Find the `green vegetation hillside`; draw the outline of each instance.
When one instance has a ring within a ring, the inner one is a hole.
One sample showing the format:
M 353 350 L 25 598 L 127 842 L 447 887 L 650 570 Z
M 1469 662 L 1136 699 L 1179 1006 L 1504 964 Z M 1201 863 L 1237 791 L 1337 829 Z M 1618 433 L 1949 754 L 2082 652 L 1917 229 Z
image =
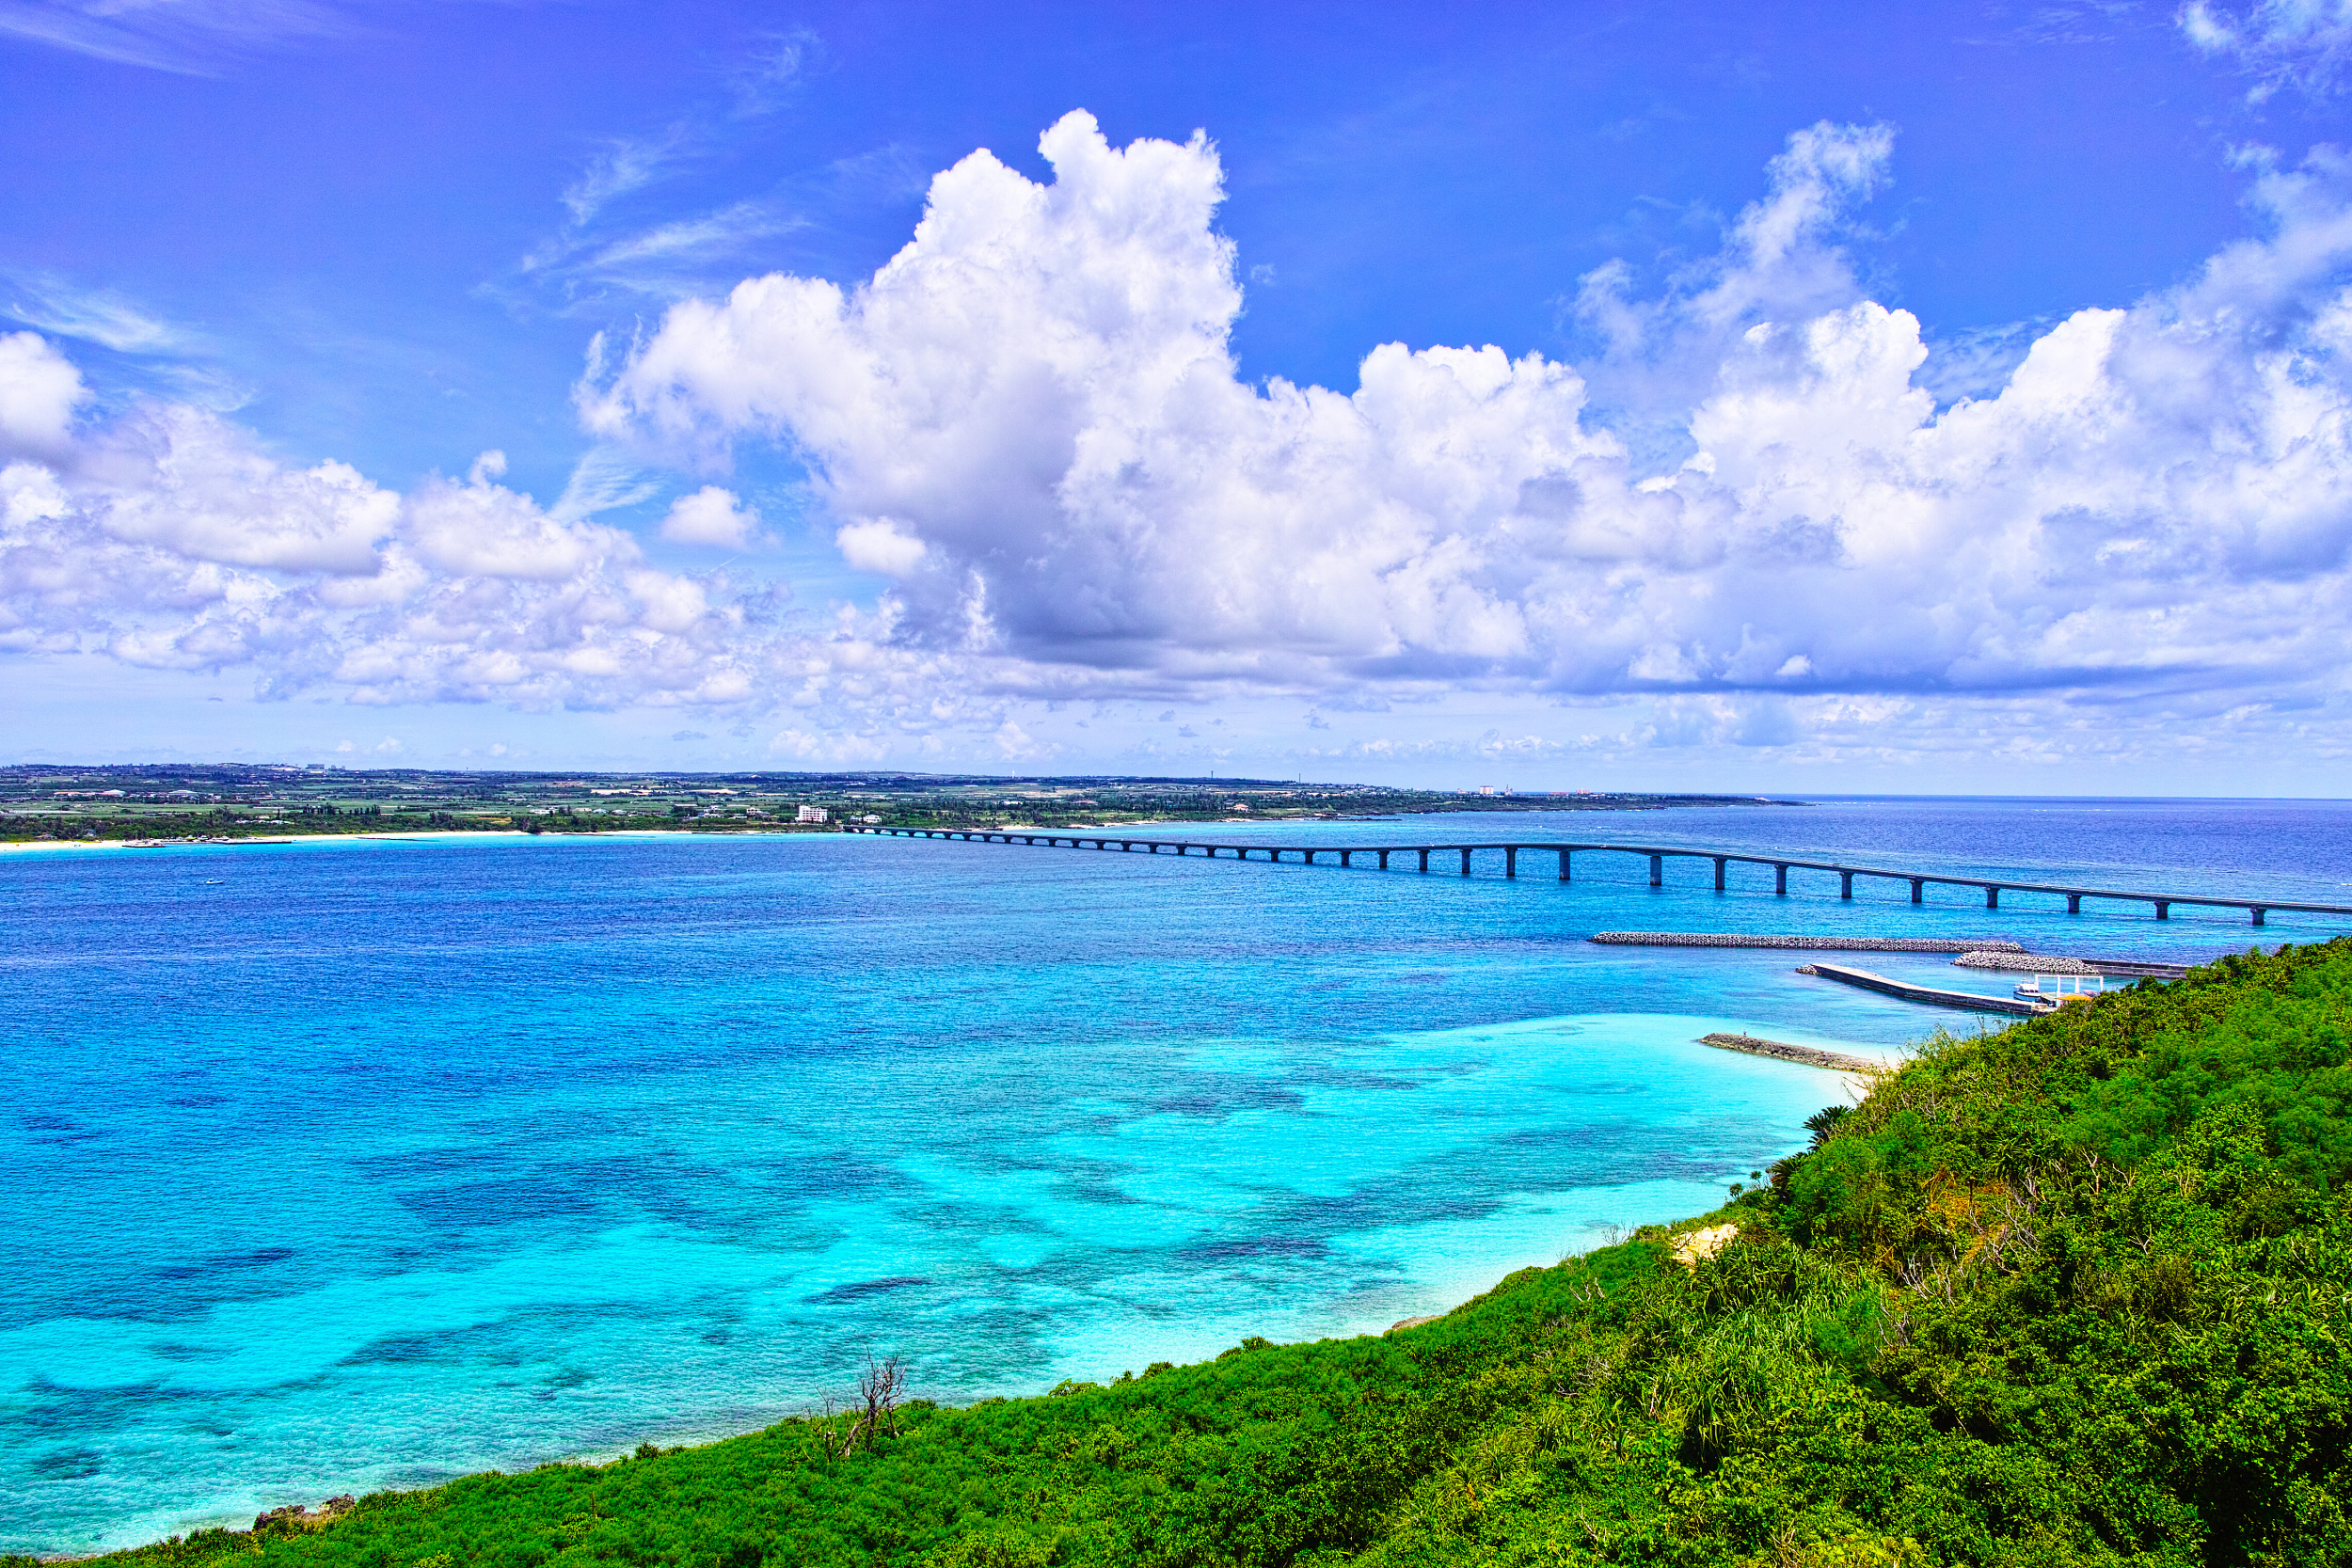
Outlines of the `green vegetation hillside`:
M 731 1442 L 372 1497 L 326 1527 L 202 1535 L 111 1559 L 127 1564 L 252 1560 L 427 1568 L 471 1564 L 1637 1564 L 1909 1568 L 1931 1563 L 2339 1564 L 2352 1560 L 2352 941 L 2232 960 L 1979 1038 L 1939 1040 L 1848 1114 L 1819 1117 L 1816 1147 L 1683 1231 L 1737 1224 L 1737 1240 L 1687 1267 L 1661 1229 L 1553 1268 L 1526 1270 L 1438 1322 L 1382 1337 L 1276 1347 L 1253 1340 L 1211 1363 L 957 1410 L 910 1406 L 847 1444 L 848 1419 L 792 1421 Z

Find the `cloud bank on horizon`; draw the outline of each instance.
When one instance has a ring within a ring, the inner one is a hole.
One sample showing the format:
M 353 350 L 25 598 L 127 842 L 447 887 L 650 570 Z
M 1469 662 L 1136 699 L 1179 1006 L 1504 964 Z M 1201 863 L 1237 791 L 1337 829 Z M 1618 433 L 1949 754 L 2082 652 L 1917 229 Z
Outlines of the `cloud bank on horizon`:
M 771 274 L 673 308 L 642 341 L 596 345 L 577 402 L 595 439 L 695 477 L 659 526 L 665 540 L 751 549 L 762 519 L 718 479 L 746 443 L 778 444 L 803 462 L 843 560 L 890 584 L 871 604 L 798 610 L 726 573 L 659 570 L 630 532 L 502 486 L 497 453 L 400 495 L 339 462 L 289 466 L 216 411 L 159 400 L 93 423 L 80 370 L 37 332 L 0 338 L 0 650 L 99 652 L 144 668 L 250 671 L 262 694 L 330 693 L 367 704 L 497 701 L 534 706 L 729 706 L 781 715 L 783 753 L 812 761 L 917 756 L 957 729 L 1028 753 L 1016 705 L 1040 699 L 1187 701 L 1272 693 L 1334 708 L 1426 702 L 1466 689 L 1543 701 L 1646 701 L 1652 738 L 1924 747 L 2005 708 L 2058 701 L 2097 721 L 2065 743 L 2112 746 L 2136 711 L 2189 707 L 2286 724 L 2344 694 L 2352 525 L 2352 159 L 2324 147 L 2295 165 L 2248 152 L 2253 230 L 2171 290 L 2059 320 L 1987 394 L 1938 405 L 1918 321 L 1870 300 L 1843 245 L 1853 212 L 1891 177 L 1895 137 L 1883 126 L 1819 124 L 1793 134 L 1717 255 L 1645 298 L 1613 267 L 1581 279 L 1572 308 L 1601 351 L 1581 366 L 1491 347 L 1371 346 L 1354 392 L 1241 377 L 1230 340 L 1245 302 L 1233 245 L 1216 228 L 1226 175 L 1207 137 L 1113 146 L 1076 110 L 1040 140 L 1053 178 L 1036 182 L 982 150 L 937 176 L 913 240 L 864 283 Z M 2259 21 L 2206 13 L 2207 48 L 2254 52 Z

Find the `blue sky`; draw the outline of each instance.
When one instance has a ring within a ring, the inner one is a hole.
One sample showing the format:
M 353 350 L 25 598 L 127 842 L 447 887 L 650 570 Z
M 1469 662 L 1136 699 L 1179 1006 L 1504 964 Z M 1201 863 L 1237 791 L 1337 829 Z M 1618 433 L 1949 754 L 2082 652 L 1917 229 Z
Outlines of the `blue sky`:
M 1884 788 L 2339 794 L 2347 741 L 2344 290 L 2352 246 L 2339 74 L 2352 27 L 2341 5 L 1423 8 L 56 5 L 0 5 L 0 700 L 11 758 L 257 756 L 440 765 L 929 768 L 1259 773 L 1568 787 Z

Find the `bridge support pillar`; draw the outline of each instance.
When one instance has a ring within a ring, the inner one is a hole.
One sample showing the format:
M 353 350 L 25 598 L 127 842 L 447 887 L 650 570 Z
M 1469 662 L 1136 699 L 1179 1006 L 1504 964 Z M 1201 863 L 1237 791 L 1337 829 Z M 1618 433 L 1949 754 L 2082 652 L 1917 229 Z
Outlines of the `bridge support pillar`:
M 1516 857 L 1518 849 L 1514 846 L 1505 846 L 1506 864 L 1506 879 L 1516 879 Z
M 1785 863 L 1775 863 L 1775 895 L 1786 895 L 1788 889 L 1787 885 L 1788 866 Z
M 1922 904 L 1924 900 L 1924 879 L 1914 878 L 1910 879 L 1911 900 L 1914 904 Z
M 2251 924 L 2256 927 L 2263 927 L 2265 923 L 2265 908 L 2262 906 L 2252 906 L 2250 911 L 2251 916 Z
M 2169 920 L 2169 900 L 2153 900 L 2155 911 L 2155 918 L 2159 920 Z
M 1662 854 L 1650 854 L 1649 859 L 1649 885 L 1655 888 L 1662 886 Z
M 1391 851 L 1383 849 L 1377 852 L 1377 868 L 1385 871 L 1388 867 L 1388 862 Z
M 1852 890 L 1853 875 L 1852 871 L 1841 871 L 1841 900 L 1851 900 L 1853 895 Z
M 1467 877 L 1470 875 L 1471 849 L 1465 847 L 1460 850 L 1460 876 Z
M 2077 915 L 2081 912 L 2081 901 L 2082 895 L 2078 894 L 2069 894 L 2068 898 L 2068 913 Z
M 1726 885 L 1726 870 L 1727 861 L 1725 857 L 1719 856 L 1713 858 L 1714 879 L 1713 884 L 1714 891 L 1724 892 Z
M 1426 848 L 1418 849 L 1419 861 L 1419 871 L 1424 874 L 1428 872 L 1430 851 Z
M 1571 851 L 1565 849 L 1558 850 L 1558 880 L 1564 883 L 1571 881 Z
M 1985 907 L 1989 910 L 1998 909 L 1998 902 L 1999 887 L 1995 884 L 1985 884 L 1986 903 Z

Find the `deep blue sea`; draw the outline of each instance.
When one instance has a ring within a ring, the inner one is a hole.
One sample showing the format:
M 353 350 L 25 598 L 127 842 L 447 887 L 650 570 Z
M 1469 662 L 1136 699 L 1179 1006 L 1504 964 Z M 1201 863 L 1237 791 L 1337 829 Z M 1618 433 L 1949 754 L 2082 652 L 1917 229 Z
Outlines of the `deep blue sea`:
M 2329 922 L 2280 914 L 2261 933 L 2223 911 L 1981 907 L 1981 895 L 1865 882 L 1842 904 L 1833 877 L 1797 873 L 1787 899 L 1752 869 L 1717 895 L 1704 863 L 1672 864 L 1661 891 L 1633 858 L 1582 857 L 1575 880 L 1452 876 L 814 834 L 420 841 L 0 854 L 0 997 L 8 1027 L 0 1212 L 0 1548 L 79 1552 L 249 1516 L 275 1504 L 749 1430 L 847 1389 L 865 1353 L 908 1354 L 922 1394 L 955 1402 L 1209 1355 L 1252 1333 L 1281 1340 L 1376 1331 L 1635 1224 L 1695 1212 L 1803 1139 L 1802 1117 L 1851 1092 L 1839 1075 L 1697 1046 L 1716 1027 L 1880 1053 L 1979 1016 L 1931 1010 L 1794 974 L 1801 954 L 1598 948 L 1581 939 L 1607 927 L 2011 937 L 2042 951 L 2190 958 L 2327 934 Z M 1842 800 L 1798 806 L 1319 824 L 1280 833 L 1335 844 L 1613 837 L 1931 869 L 2352 905 L 2352 806 L 2341 802 Z M 1871 957 L 1870 968 L 1993 992 L 2008 980 L 1930 958 Z M 1162 830 L 1228 840 L 1261 828 Z

